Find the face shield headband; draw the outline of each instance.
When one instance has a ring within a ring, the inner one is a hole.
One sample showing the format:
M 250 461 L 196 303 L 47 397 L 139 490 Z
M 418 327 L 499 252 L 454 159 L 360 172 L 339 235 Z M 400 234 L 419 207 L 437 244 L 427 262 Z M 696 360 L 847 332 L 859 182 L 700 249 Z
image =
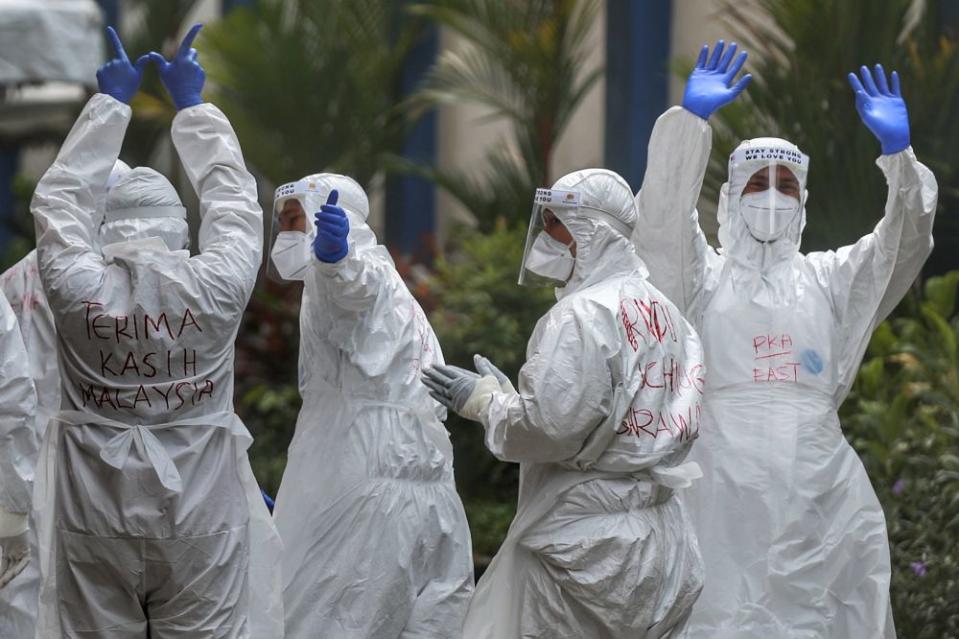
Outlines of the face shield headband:
M 270 219 L 270 248 L 267 275 L 275 281 L 301 281 L 305 279 L 308 269 L 312 262 L 312 241 L 314 234 L 314 225 L 308 210 L 311 200 L 318 192 L 316 184 L 306 178 L 281 185 L 275 190 L 274 197 L 273 212 Z M 299 207 L 287 207 L 287 203 L 293 201 L 297 202 Z
M 758 242 L 773 242 L 787 235 L 789 231 L 799 223 L 805 198 L 805 186 L 809 157 L 794 149 L 771 146 L 757 146 L 738 149 L 730 158 L 731 197 L 736 197 L 735 203 L 744 224 L 750 235 Z M 754 188 L 748 193 L 744 192 L 751 184 Z M 754 185 L 757 181 L 761 182 L 759 188 Z

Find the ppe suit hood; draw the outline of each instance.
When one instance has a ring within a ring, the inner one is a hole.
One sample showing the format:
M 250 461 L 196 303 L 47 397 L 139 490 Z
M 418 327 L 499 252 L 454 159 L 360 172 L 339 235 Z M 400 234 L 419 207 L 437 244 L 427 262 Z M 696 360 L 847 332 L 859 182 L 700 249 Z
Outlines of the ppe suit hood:
M 807 199 L 806 185 L 807 169 L 791 159 L 803 155 L 797 146 L 784 139 L 765 137 L 742 141 L 730 157 L 728 168 L 728 181 L 722 185 L 717 215 L 719 223 L 719 238 L 724 254 L 742 263 L 762 268 L 790 258 L 798 252 L 802 233 L 806 220 L 805 204 Z M 740 201 L 742 192 L 752 175 L 773 162 L 785 165 L 794 173 L 799 181 L 802 195 L 800 203 L 800 214 L 781 239 L 768 243 L 764 264 L 762 243 L 752 237 L 740 211 Z M 780 159 L 772 159 L 777 153 L 781 153 Z
M 99 192 L 96 197 L 97 212 L 102 215 L 105 209 L 107 196 L 109 192 L 115 185 L 119 179 L 127 174 L 132 170 L 131 167 L 121 160 L 117 159 L 106 182 L 106 188 Z
M 338 190 L 338 204 L 346 213 L 350 223 L 349 238 L 355 245 L 362 247 L 376 246 L 376 236 L 366 223 L 370 209 L 368 196 L 358 182 L 349 176 L 331 173 L 321 173 L 307 176 L 303 179 L 313 184 L 316 190 L 307 195 L 306 209 L 310 218 L 309 233 L 311 238 L 315 237 L 315 225 L 312 218 L 327 201 L 332 190 Z
M 792 143 L 781 138 L 765 137 L 742 141 L 729 158 L 728 181 L 721 187 L 717 213 L 721 253 L 729 259 L 735 284 L 757 301 L 782 301 L 791 295 L 792 283 L 790 264 L 799 251 L 802 232 L 806 223 L 806 215 L 808 158 Z M 753 236 L 744 219 L 740 206 L 742 193 L 753 173 L 774 163 L 788 167 L 798 179 L 801 196 L 799 213 L 778 240 L 762 243 Z
M 632 191 L 626 180 L 614 172 L 603 169 L 585 169 L 565 175 L 555 182 L 551 189 L 563 191 L 579 191 L 581 204 L 575 209 L 556 208 L 555 213 L 576 242 L 575 264 L 572 275 L 566 286 L 555 288 L 558 300 L 576 291 L 606 279 L 617 273 L 640 269 L 645 278 L 647 271 L 629 238 L 636 224 L 638 215 Z
M 273 207 L 269 272 L 270 277 L 278 281 L 302 280 L 311 265 L 317 259 L 313 254 L 313 244 L 316 237 L 315 217 L 326 203 L 333 189 L 338 191 L 338 206 L 345 211 L 350 225 L 349 236 L 354 245 L 364 248 L 376 246 L 376 238 L 365 222 L 369 214 L 369 202 L 366 193 L 355 180 L 347 176 L 329 173 L 320 173 L 306 176 L 296 181 L 279 186 L 276 190 Z M 280 212 L 289 200 L 296 200 L 303 209 L 306 219 L 304 232 L 292 231 L 284 233 L 280 231 Z
M 149 167 L 138 167 L 118 177 L 106 198 L 103 224 L 100 230 L 101 246 L 153 237 L 161 239 L 170 251 L 186 249 L 189 244 L 189 228 L 186 218 L 186 212 L 173 185 L 161 174 Z

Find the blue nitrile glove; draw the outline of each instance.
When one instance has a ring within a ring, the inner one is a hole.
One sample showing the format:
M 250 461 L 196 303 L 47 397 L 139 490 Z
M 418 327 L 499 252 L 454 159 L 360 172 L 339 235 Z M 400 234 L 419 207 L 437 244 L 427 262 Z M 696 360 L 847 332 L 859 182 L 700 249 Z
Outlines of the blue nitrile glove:
M 143 70 L 150 58 L 146 55 L 142 56 L 136 61 L 135 65 L 131 63 L 115 30 L 108 26 L 107 33 L 115 52 L 115 56 L 98 69 L 96 74 L 100 93 L 107 94 L 128 105 L 137 92 L 141 83 Z
M 275 502 L 264 489 L 261 488 L 261 494 L 268 509 L 272 513 L 275 507 Z
M 732 62 L 738 46 L 733 42 L 723 56 L 724 43 L 721 39 L 716 45 L 707 63 L 708 45 L 703 46 L 696 64 L 687 81 L 682 104 L 683 108 L 706 120 L 711 114 L 734 99 L 744 90 L 753 77 L 747 73 L 735 85 L 729 86 L 743 66 L 747 58 L 747 53 L 743 52 Z
M 160 53 L 154 52 L 149 53 L 149 57 L 156 64 L 161 80 L 169 93 L 178 111 L 203 102 L 201 95 L 205 80 L 205 72 L 197 60 L 197 51 L 190 46 L 203 25 L 196 23 L 185 37 L 172 61 L 167 61 Z
M 349 222 L 344 210 L 336 205 L 338 201 L 338 191 L 335 189 L 330 192 L 327 202 L 315 216 L 317 231 L 313 246 L 314 253 L 319 260 L 326 263 L 336 263 L 348 254 L 348 244 Z
M 891 75 L 891 89 L 887 82 L 885 71 L 878 63 L 875 67 L 875 78 L 871 75 L 867 67 L 861 66 L 860 71 L 862 83 L 853 72 L 848 75 L 849 82 L 856 96 L 856 108 L 863 122 L 881 143 L 882 153 L 888 155 L 902 151 L 910 145 L 910 135 L 908 114 L 905 101 L 901 98 L 899 76 L 894 70 Z
M 464 407 L 471 396 L 481 375 L 456 366 L 446 365 L 436 365 L 424 370 L 421 380 L 430 390 L 429 394 L 437 401 L 455 412 L 461 414 Z

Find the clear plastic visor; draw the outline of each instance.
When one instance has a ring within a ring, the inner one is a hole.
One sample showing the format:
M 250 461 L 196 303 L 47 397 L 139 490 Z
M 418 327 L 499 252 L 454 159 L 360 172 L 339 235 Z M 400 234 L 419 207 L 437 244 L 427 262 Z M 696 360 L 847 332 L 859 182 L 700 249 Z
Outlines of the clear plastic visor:
M 774 241 L 787 234 L 800 220 L 800 213 L 804 204 L 806 178 L 808 171 L 809 157 L 797 150 L 774 145 L 738 149 L 730 158 L 730 169 L 740 176 L 741 192 L 729 195 L 738 199 L 740 213 L 752 236 L 761 242 Z
M 557 226 L 562 227 L 561 217 L 572 212 L 579 207 L 580 197 L 578 192 L 552 190 L 554 189 L 537 189 L 531 214 L 518 281 L 518 285 L 534 287 L 551 287 L 564 286 L 571 275 L 575 262 L 567 244 L 553 236 Z
M 312 221 L 306 211 L 306 194 L 299 192 L 294 188 L 298 183 L 288 183 L 276 189 L 270 223 L 270 238 L 267 265 L 267 275 L 275 281 L 282 282 L 288 281 L 292 278 L 282 276 L 274 261 L 274 252 L 302 251 L 303 242 L 309 243 L 312 236 Z M 281 246 L 277 248 L 277 240 L 282 232 L 289 239 L 289 232 L 295 232 L 304 236 L 298 244 L 292 244 L 288 241 L 284 241 Z M 293 279 L 303 279 L 297 276 Z

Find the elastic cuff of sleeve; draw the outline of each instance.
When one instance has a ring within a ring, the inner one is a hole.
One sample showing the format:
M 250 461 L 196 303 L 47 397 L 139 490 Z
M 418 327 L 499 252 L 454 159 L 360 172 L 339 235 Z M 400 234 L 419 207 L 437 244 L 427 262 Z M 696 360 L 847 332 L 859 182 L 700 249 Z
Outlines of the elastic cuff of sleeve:
M 194 98 L 180 103 L 174 102 L 175 106 L 178 112 L 196 106 L 204 104 L 203 98 Z
M 122 104 L 129 106 L 131 99 L 132 101 L 132 96 L 126 99 L 121 96 L 116 95 L 112 93 L 100 92 L 103 94 Z
M 329 253 L 320 254 L 315 252 L 316 257 L 321 263 L 328 264 L 335 264 L 339 262 L 349 254 L 349 245 L 347 245 L 339 252 L 331 254 Z
M 900 142 L 896 143 L 884 144 L 882 146 L 882 155 L 894 155 L 903 151 L 907 150 L 910 146 L 910 142 L 908 140 L 904 143 Z
M 690 108 L 683 103 L 682 108 L 689 113 L 703 120 L 708 122 L 708 119 L 711 114 L 712 113 L 708 113 L 704 115 Z

